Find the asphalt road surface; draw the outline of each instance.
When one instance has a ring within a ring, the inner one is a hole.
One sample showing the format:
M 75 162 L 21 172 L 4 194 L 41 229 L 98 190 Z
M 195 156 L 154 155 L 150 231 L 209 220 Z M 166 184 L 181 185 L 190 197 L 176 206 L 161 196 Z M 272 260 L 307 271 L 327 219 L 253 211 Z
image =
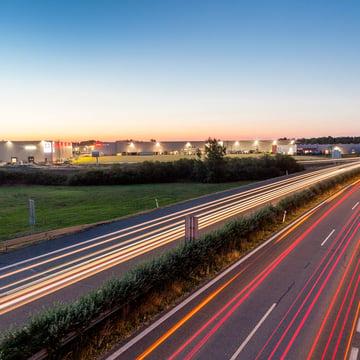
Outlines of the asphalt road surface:
M 0 255 L 0 330 L 21 324 L 33 314 L 56 301 L 69 301 L 97 287 L 105 280 L 122 274 L 137 263 L 158 255 L 174 246 L 184 238 L 184 218 L 190 214 L 198 217 L 200 231 L 206 231 L 237 215 L 247 212 L 299 190 L 306 188 L 320 181 L 360 166 L 357 162 L 265 181 L 192 200 L 148 213 L 135 216 L 106 225 L 97 227 L 81 233 L 64 237 L 12 252 Z
M 325 202 L 238 262 L 200 289 L 148 327 L 144 329 L 114 352 L 108 355 L 107 360 L 124 359 L 267 359 L 359 359 L 360 337 L 360 289 L 360 180 L 358 182 Z

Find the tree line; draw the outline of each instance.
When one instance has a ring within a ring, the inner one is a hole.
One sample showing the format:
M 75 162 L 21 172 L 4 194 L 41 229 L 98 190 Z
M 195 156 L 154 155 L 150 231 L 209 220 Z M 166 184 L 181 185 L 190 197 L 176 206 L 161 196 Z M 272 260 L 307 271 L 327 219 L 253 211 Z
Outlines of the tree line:
M 297 139 L 297 143 L 300 144 L 360 144 L 360 136 L 351 137 L 351 136 L 342 137 L 338 137 L 326 136 L 327 137 L 323 137 L 303 138 Z

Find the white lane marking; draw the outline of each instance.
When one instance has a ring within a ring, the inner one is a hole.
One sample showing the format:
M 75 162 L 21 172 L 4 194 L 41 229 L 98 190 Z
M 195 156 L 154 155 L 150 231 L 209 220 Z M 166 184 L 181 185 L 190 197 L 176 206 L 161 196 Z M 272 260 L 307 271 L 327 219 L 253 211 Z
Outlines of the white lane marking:
M 356 360 L 358 359 L 359 349 L 360 348 L 352 347 L 351 352 L 349 358 L 349 360 Z
M 360 317 L 359 317 L 357 325 L 357 332 L 360 333 Z
M 250 333 L 244 341 L 232 356 L 230 359 L 231 360 L 235 360 L 248 343 L 262 324 L 270 314 L 276 306 L 278 304 L 274 303 L 268 310 L 261 319 L 258 323 Z
M 327 241 L 334 233 L 335 231 L 335 229 L 333 229 L 321 244 L 322 247 Z
M 353 210 L 359 205 L 359 201 L 352 207 L 352 211 Z
M 108 360 L 115 360 L 122 354 L 154 330 L 196 298 L 227 275 L 252 256 L 288 230 L 293 226 L 299 222 L 304 218 L 310 214 L 315 211 L 327 202 L 327 199 L 312 209 L 307 212 L 298 219 L 288 225 L 249 253 L 240 259 L 238 261 L 205 285 L 190 296 L 148 327 L 112 354 L 105 359 Z

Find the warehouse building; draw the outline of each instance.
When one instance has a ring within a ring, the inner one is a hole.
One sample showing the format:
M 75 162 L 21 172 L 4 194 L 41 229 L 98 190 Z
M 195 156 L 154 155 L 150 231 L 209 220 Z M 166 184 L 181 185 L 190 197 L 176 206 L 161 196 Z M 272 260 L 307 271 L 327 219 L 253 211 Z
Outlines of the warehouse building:
M 99 153 L 99 156 L 118 155 L 196 155 L 200 150 L 201 154 L 205 151 L 206 141 L 158 141 L 146 141 L 124 140 L 113 142 L 105 142 L 92 140 L 78 143 L 74 143 L 74 155 L 90 155 L 94 152 Z M 231 140 L 218 141 L 225 147 L 228 154 L 255 153 L 270 153 L 274 154 L 279 153 L 292 155 L 296 154 L 297 148 L 294 140 L 243 140 L 241 141 Z
M 116 153 L 120 155 L 145 155 L 168 154 L 182 154 L 191 155 L 195 154 L 199 151 L 204 152 L 206 145 L 206 141 L 165 141 L 161 142 L 153 141 L 116 141 Z M 297 149 L 294 140 L 279 140 L 275 141 L 271 140 L 245 140 L 241 141 L 231 140 L 219 141 L 219 143 L 225 147 L 228 154 L 253 153 L 271 153 L 296 154 Z
M 342 155 L 355 155 L 360 154 L 360 144 L 297 144 L 297 154 L 302 155 L 332 155 L 334 151 L 338 152 Z
M 0 141 L 0 163 L 22 164 L 35 163 L 41 164 L 61 162 L 65 161 L 71 158 L 73 154 L 72 143 L 70 142 L 44 140 L 40 141 Z
M 100 141 L 91 140 L 87 141 L 84 141 L 76 143 L 73 143 L 73 149 L 74 155 L 90 155 L 94 152 L 98 152 L 100 157 L 101 156 L 105 156 L 116 155 L 116 143 L 114 142 L 106 142 Z

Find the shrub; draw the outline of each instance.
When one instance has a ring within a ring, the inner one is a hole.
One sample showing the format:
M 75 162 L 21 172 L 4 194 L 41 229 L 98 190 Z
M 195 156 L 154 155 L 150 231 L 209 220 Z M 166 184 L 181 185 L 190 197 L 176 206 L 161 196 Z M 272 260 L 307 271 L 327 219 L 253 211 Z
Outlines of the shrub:
M 0 186 L 5 184 L 10 185 L 18 184 L 35 185 L 65 185 L 69 176 L 61 174 L 56 172 L 46 171 L 23 171 L 15 170 L 11 171 L 5 170 L 0 170 Z

